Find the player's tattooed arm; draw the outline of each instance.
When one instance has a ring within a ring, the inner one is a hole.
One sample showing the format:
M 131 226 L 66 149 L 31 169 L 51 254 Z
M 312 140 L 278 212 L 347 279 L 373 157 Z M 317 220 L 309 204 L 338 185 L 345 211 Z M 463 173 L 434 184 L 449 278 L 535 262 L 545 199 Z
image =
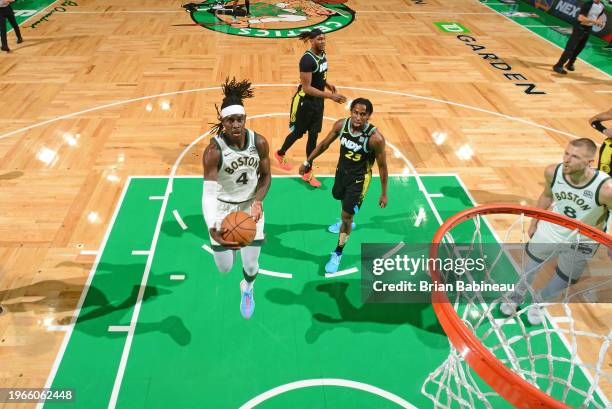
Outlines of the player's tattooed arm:
M 251 209 L 251 214 L 256 222 L 260 219 L 263 213 L 263 208 L 262 203 L 271 185 L 271 177 L 269 153 L 269 145 L 266 139 L 257 133 L 256 138 L 256 146 L 260 157 L 259 170 L 258 172 L 259 176 L 255 196 L 255 200 Z
M 385 208 L 388 201 L 387 193 L 388 179 L 388 170 L 386 158 L 386 150 L 385 152 L 386 143 L 382 134 L 377 129 L 369 140 L 370 146 L 374 149 L 375 157 L 379 170 L 381 186 L 381 195 L 379 199 L 379 204 L 381 208 Z
M 345 119 L 341 119 L 336 121 L 332 128 L 324 140 L 319 143 L 312 152 L 306 160 L 300 167 L 299 172 L 302 175 L 309 171 L 311 167 L 312 162 L 319 156 L 326 151 L 334 140 L 336 140 L 342 128 Z
M 208 146 L 205 150 L 203 157 L 204 180 L 217 181 L 218 175 L 218 168 L 221 156 L 221 154 L 216 143 L 211 140 L 210 144 Z
M 543 191 L 539 197 L 537 202 L 536 207 L 544 210 L 548 210 L 551 206 L 553 202 L 553 196 L 551 186 L 557 166 L 553 164 L 546 167 L 544 174 L 545 178 L 545 182 Z M 537 228 L 538 219 L 532 218 L 528 232 L 528 236 L 531 238 L 535 232 Z

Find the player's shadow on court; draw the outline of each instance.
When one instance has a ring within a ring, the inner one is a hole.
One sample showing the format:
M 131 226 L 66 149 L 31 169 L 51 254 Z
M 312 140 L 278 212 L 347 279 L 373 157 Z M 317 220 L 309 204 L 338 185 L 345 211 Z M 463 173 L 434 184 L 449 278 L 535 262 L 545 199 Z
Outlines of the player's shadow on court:
M 337 236 L 326 232 L 327 224 L 300 223 L 288 225 L 275 224 L 266 222 L 265 228 L 266 232 L 266 243 L 262 250 L 263 253 L 280 259 L 287 258 L 291 259 L 292 263 L 298 262 L 312 265 L 319 275 L 325 276 L 324 266 L 330 258 L 330 252 L 335 249 L 337 241 Z M 310 231 L 321 231 L 321 240 L 329 242 L 329 249 L 321 255 L 314 254 L 312 248 L 320 249 L 319 243 L 312 243 L 304 242 L 304 246 L 300 247 L 293 247 L 286 245 L 286 241 L 283 240 L 283 235 L 292 232 L 307 232 Z M 346 254 L 342 260 L 342 267 L 352 267 L 360 260 L 356 256 Z
M 198 237 L 204 240 L 208 240 L 208 233 L 203 216 L 200 214 L 198 215 L 186 215 L 188 216 L 181 215 L 182 219 L 187 226 L 187 230 L 183 230 L 176 220 L 166 221 L 162 223 L 161 232 L 163 234 L 172 237 L 180 237 L 187 234 Z
M 125 337 L 125 332 L 108 332 L 109 326 L 128 325 L 138 296 L 140 285 L 133 285 L 129 294 L 121 290 L 117 291 L 117 285 L 112 285 L 130 274 L 144 271 L 144 264 L 130 264 L 122 265 L 110 263 L 99 263 L 92 285 L 88 288 L 85 301 L 81 309 L 75 330 L 87 333 L 93 336 L 114 338 Z M 0 299 L 7 310 L 12 313 L 33 311 L 37 314 L 43 315 L 49 311 L 59 316 L 62 312 L 71 312 L 69 316 L 59 319 L 56 324 L 61 325 L 69 325 L 84 288 L 83 279 L 69 278 L 64 280 L 45 280 L 29 285 L 0 291 Z M 176 343 L 182 346 L 189 344 L 191 340 L 191 334 L 179 317 L 169 316 L 157 322 L 137 322 L 136 333 L 160 332 L 168 334 Z M 148 283 L 143 294 L 142 303 L 149 303 L 172 293 L 171 289 L 161 288 L 161 285 L 168 287 L 179 285 L 179 282 L 167 280 L 167 274 L 156 274 L 152 271 Z M 86 263 L 63 262 L 55 266 L 64 268 L 75 267 L 85 268 Z
M 20 171 L 11 171 L 13 172 L 9 172 L 1 174 L 0 175 L 0 181 L 3 180 L 11 180 L 19 178 L 23 176 L 24 174 L 24 172 Z
M 27 38 L 25 42 L 14 49 L 19 50 L 37 46 L 49 43 L 56 44 L 60 44 L 62 41 L 71 42 L 75 40 L 90 38 L 89 36 L 83 35 L 77 35 L 73 36 L 54 36 L 51 38 L 39 38 L 35 39 Z
M 553 64 L 547 63 L 543 63 L 523 61 L 526 66 L 530 68 L 535 67 L 549 71 L 551 75 L 560 78 L 566 78 L 575 80 L 587 83 L 599 85 L 612 85 L 612 81 L 608 80 L 603 80 L 599 78 L 595 78 L 586 76 L 579 71 L 586 68 L 586 64 L 579 61 L 576 64 L 578 71 L 570 72 L 566 75 L 560 74 L 555 73 L 552 69 Z
M 324 265 L 329 259 L 329 253 L 335 249 L 337 236 L 326 232 L 328 224 L 301 223 L 286 225 L 288 224 L 275 224 L 266 221 L 265 227 L 266 241 L 262 249 L 263 254 L 281 259 L 286 258 L 291 258 L 293 264 L 296 260 L 311 265 L 320 275 L 324 275 Z M 183 216 L 183 220 L 188 227 L 188 230 L 183 230 L 175 220 L 163 222 L 161 230 L 163 234 L 173 237 L 180 237 L 186 234 L 190 234 L 200 238 L 203 243 L 208 242 L 209 238 L 208 233 L 205 228 L 202 216 L 198 215 Z M 303 247 L 287 245 L 286 234 L 311 232 L 316 231 L 321 232 L 321 239 L 329 241 L 329 252 L 325 251 L 324 254 L 317 255 L 312 252 L 312 246 L 305 242 Z M 343 266 L 352 266 L 359 261 L 357 256 L 347 255 L 343 260 Z
M 359 234 L 359 229 L 363 229 L 380 230 L 388 234 L 393 234 L 399 236 L 398 239 L 414 235 L 417 229 L 413 227 L 414 221 L 411 212 L 408 211 L 396 214 L 390 214 L 382 216 L 377 216 L 367 217 L 366 222 L 359 222 L 358 217 L 356 218 L 358 225 L 355 233 Z M 369 242 L 367 237 L 362 236 L 361 241 L 365 243 Z M 389 241 L 389 239 L 385 239 L 385 243 Z M 354 234 L 352 237 L 356 237 Z
M 318 280 L 306 283 L 299 294 L 289 290 L 277 288 L 267 291 L 265 295 L 269 301 L 283 305 L 303 305 L 310 311 L 312 319 L 311 324 L 305 334 L 305 340 L 310 344 L 315 343 L 324 333 L 341 328 L 346 328 L 355 333 L 373 332 L 378 333 L 391 333 L 403 325 L 409 325 L 430 333 L 443 335 L 444 331 L 439 324 L 431 305 L 419 303 L 403 304 L 362 304 L 358 297 L 349 297 L 349 290 L 358 290 L 361 284 L 359 280 L 352 280 L 331 282 Z M 441 336 L 439 345 L 431 345 L 431 337 L 427 337 L 428 346 L 446 348 L 448 343 Z M 415 331 L 418 337 L 423 332 Z
M 262 249 L 262 254 L 281 259 L 291 258 L 293 265 L 296 260 L 310 266 L 307 270 L 314 270 L 321 276 L 325 275 L 324 267 L 337 243 L 337 234 L 328 233 L 327 228 L 332 221 L 324 224 L 306 223 L 278 224 L 265 221 L 265 243 Z M 361 224 L 357 218 L 358 226 L 352 236 L 353 240 L 349 242 L 349 246 L 359 246 L 361 242 L 367 242 L 367 236 L 362 235 L 361 231 L 368 229 L 380 230 L 385 233 L 398 235 L 399 238 L 415 233 L 412 229 L 411 215 L 407 213 L 383 215 L 366 218 Z M 188 228 L 184 231 L 175 220 L 166 221 L 162 225 L 161 230 L 162 234 L 174 237 L 180 237 L 184 235 L 192 235 L 201 239 L 203 243 L 208 242 L 209 238 L 202 215 L 188 215 L 181 217 Z M 302 246 L 290 246 L 286 240 L 287 234 L 306 234 L 310 232 L 319 232 L 316 243 L 310 243 L 304 239 Z M 360 262 L 358 255 L 344 254 L 341 268 L 347 268 L 358 266 Z M 321 243 L 325 243 L 325 247 L 321 250 Z M 321 254 L 313 253 L 314 249 Z
M 262 253 L 279 258 L 289 258 L 308 264 L 312 264 L 321 276 L 325 275 L 324 267 L 330 257 L 330 253 L 336 248 L 338 234 L 328 233 L 329 223 L 324 224 L 300 223 L 287 225 L 270 223 L 266 222 L 266 244 L 262 249 Z M 357 221 L 358 225 L 352 234 L 348 246 L 359 246 L 363 242 L 368 242 L 368 235 L 362 232 L 367 229 L 370 233 L 374 230 L 379 230 L 384 233 L 397 235 L 398 239 L 414 232 L 411 230 L 410 215 L 405 213 L 368 217 L 364 222 Z M 310 243 L 304 240 L 304 245 L 300 247 L 289 247 L 283 239 L 283 235 L 292 232 L 308 232 L 315 231 L 320 232 L 316 243 Z M 359 255 L 344 253 L 342 260 L 341 269 L 354 267 L 360 265 L 360 259 Z M 322 241 L 325 246 L 321 255 L 313 254 L 313 247 L 319 253 Z
M 116 276 L 125 276 L 136 271 L 144 273 L 144 268 L 142 264 L 133 264 L 121 265 L 109 263 L 99 263 L 93 284 L 89 289 L 76 325 L 77 330 L 99 337 L 124 337 L 126 333 L 108 332 L 108 326 L 114 326 L 129 325 L 134 307 L 137 303 L 140 290 L 140 283 L 132 285 L 129 295 L 122 291 L 117 295 L 116 287 L 112 290 L 112 284 L 110 280 L 116 281 Z M 179 316 L 169 316 L 157 322 L 146 322 L 138 321 L 136 325 L 136 335 L 151 332 L 159 332 L 167 334 L 179 345 L 184 346 L 189 344 L 191 340 L 191 334 Z M 150 303 L 173 293 L 170 288 L 162 288 L 160 280 L 163 280 L 164 286 L 169 287 L 180 285 L 180 283 L 167 280 L 167 274 L 151 272 L 141 299 L 142 304 Z M 111 296 L 111 291 L 116 293 Z

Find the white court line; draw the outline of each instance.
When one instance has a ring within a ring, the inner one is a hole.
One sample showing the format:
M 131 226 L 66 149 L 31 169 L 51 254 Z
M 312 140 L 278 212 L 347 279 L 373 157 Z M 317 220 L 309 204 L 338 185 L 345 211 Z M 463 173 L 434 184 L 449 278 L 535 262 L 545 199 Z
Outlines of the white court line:
M 417 408 L 397 395 L 371 385 L 359 382 L 341 379 L 335 379 L 325 378 L 323 379 L 313 379 L 297 381 L 276 387 L 265 392 L 255 397 L 242 405 L 239 409 L 250 409 L 259 405 L 269 399 L 281 394 L 301 388 L 330 386 L 343 387 L 364 391 L 381 397 L 395 403 L 401 407 L 407 409 L 417 409 Z
M 73 316 L 64 337 L 59 351 L 54 362 L 44 388 L 50 389 L 64 355 L 75 325 L 77 319 L 80 314 L 83 305 L 94 276 L 96 270 L 99 264 L 101 256 L 105 248 L 113 226 L 126 194 L 131 178 L 128 178 L 127 182 L 125 183 L 120 197 L 106 231 L 99 250 L 93 265 L 88 276 L 84 289 L 82 292 Z M 44 404 L 40 402 L 36 407 L 36 409 L 42 409 Z
M 455 177 L 458 175 L 455 173 L 419 173 L 421 178 L 425 177 L 439 177 L 444 176 L 451 177 Z M 130 176 L 135 179 L 161 179 L 165 180 L 168 179 L 168 176 L 135 175 L 134 175 Z M 175 175 L 173 179 L 202 179 L 202 175 Z M 410 174 L 398 173 L 388 173 L 389 177 L 402 177 L 409 178 L 414 176 Z M 274 178 L 294 178 L 298 175 L 291 174 L 287 174 L 277 175 L 275 174 L 271 176 Z M 335 177 L 335 174 L 317 173 L 317 176 L 324 177 Z M 373 174 L 372 177 L 378 177 L 381 175 Z M 276 115 L 288 115 L 285 113 L 279 114 Z M 160 201 L 164 197 L 160 196 Z M 248 121 L 251 118 L 247 118 Z
M 171 186 L 170 182 L 168 182 L 164 196 L 165 198 L 162 203 L 155 229 L 150 250 L 147 257 L 145 269 L 140 285 L 130 324 L 130 328 L 128 332 L 112 391 L 108 407 L 110 409 L 114 409 L 116 405 L 129 354 L 133 340 L 136 325 L 139 315 L 146 286 L 152 265 L 152 263 L 159 237 L 162 223 L 166 210 L 169 199 Z
M 130 326 L 109 326 L 108 328 L 108 332 L 129 332 L 130 328 Z
M 70 330 L 70 325 L 49 325 L 47 326 L 46 327 L 47 331 L 60 332 L 66 332 Z
M 501 326 L 511 324 L 516 324 L 515 318 L 513 317 L 509 317 L 505 318 L 500 318 L 494 319 L 494 322 L 499 326 Z
M 352 268 L 344 270 L 339 271 L 334 273 L 326 273 L 325 276 L 326 278 L 330 278 L 348 275 L 355 273 L 359 271 L 356 267 L 352 267 Z
M 450 177 L 456 177 L 457 173 L 452 172 L 446 173 L 427 173 L 423 172 L 419 174 L 421 178 L 434 177 L 434 178 L 443 176 Z M 132 175 L 131 177 L 136 179 L 168 179 L 169 176 L 162 176 L 140 175 Z M 176 175 L 173 179 L 202 179 L 202 175 Z M 409 178 L 415 176 L 411 174 L 399 173 L 395 173 L 389 172 L 388 175 L 390 177 L 394 177 L 401 178 L 399 177 Z M 299 176 L 292 174 L 275 174 L 271 176 L 274 178 L 294 178 Z M 317 176 L 326 177 L 335 177 L 335 174 L 327 173 L 317 173 Z M 378 177 L 381 175 L 373 173 L 372 177 Z M 283 115 L 287 116 L 289 114 L 284 113 L 276 115 Z M 247 120 L 251 118 L 247 118 Z
M 68 14 L 107 14 L 128 13 L 185 13 L 185 11 L 171 10 L 173 11 L 165 10 L 131 10 L 115 11 L 109 10 L 111 11 L 66 11 L 57 15 Z
M 426 215 L 426 213 L 424 209 L 423 208 L 419 208 L 419 211 L 416 219 L 414 223 L 414 227 L 420 227 L 420 226 Z
M 149 196 L 149 200 L 164 200 L 164 196 Z M 165 175 L 164 178 L 166 178 Z
M 443 197 L 445 196 L 441 193 L 436 193 L 434 194 L 429 194 L 430 197 L 437 198 Z
M 612 90 L 595 90 L 597 91 L 593 91 L 596 93 L 612 93 Z
M 276 277 L 281 278 L 292 279 L 292 274 L 288 273 L 283 273 L 271 271 L 263 269 L 260 268 L 259 272 L 263 275 Z M 203 244 L 202 247 L 205 251 L 212 255 L 214 253 L 212 249 L 206 244 Z
M 518 22 L 502 14 L 502 12 L 499 12 L 493 8 L 487 7 L 489 9 L 494 11 L 501 16 L 510 21 L 520 26 L 521 27 L 526 27 L 524 26 Z M 564 48 L 559 46 L 546 38 L 536 34 L 526 28 L 529 31 L 537 37 L 546 41 L 554 46 L 559 49 L 563 50 Z M 580 59 L 581 61 L 590 66 L 596 70 L 607 76 L 610 76 L 607 73 L 595 66 L 586 61 L 581 58 Z M 482 3 L 477 0 L 473 0 L 476 2 L 484 6 L 487 6 L 487 3 Z
M 553 26 L 547 25 L 522 25 L 523 27 L 534 28 L 554 28 L 559 27 L 561 26 L 551 25 Z
M 393 255 L 400 250 L 405 246 L 405 244 L 402 240 L 401 242 L 397 244 L 397 245 L 382 256 L 382 258 L 387 258 Z
M 367 11 L 355 11 L 359 14 L 369 13 L 382 14 L 386 13 L 397 14 L 424 14 L 445 15 L 493 15 L 497 13 L 485 12 L 464 12 L 442 11 L 375 11 L 369 10 Z
M 365 91 L 383 94 L 405 96 L 411 98 L 440 103 L 476 111 L 518 122 L 574 138 L 580 138 L 580 136 L 575 135 L 539 124 L 528 120 L 473 106 L 424 96 L 395 91 L 389 91 L 358 87 L 342 86 L 337 86 L 337 88 L 350 90 Z M 197 92 L 215 90 L 219 90 L 221 87 L 210 87 L 206 88 L 201 88 L 157 94 L 125 100 L 102 105 L 73 113 L 64 115 L 37 123 L 5 133 L 0 135 L 0 140 L 37 127 L 83 114 L 116 106 L 145 100 L 155 98 Z M 288 87 L 295 88 L 297 84 L 256 84 L 252 87 Z
M 81 250 L 80 253 L 82 255 L 97 255 L 98 253 L 98 251 L 96 250 Z
M 134 250 L 130 253 L 133 255 L 146 255 L 148 256 L 151 252 L 150 250 Z
M 175 208 L 172 212 L 173 215 L 180 226 L 181 226 L 182 230 L 187 230 L 188 227 L 187 226 L 184 222 L 180 215 L 176 209 Z
M 285 273 L 275 272 L 263 269 L 260 269 L 259 272 L 260 273 L 264 275 L 276 277 L 281 278 L 291 279 L 292 278 L 292 274 L 288 273 Z
M 174 275 L 170 275 L 170 280 L 180 281 L 185 280 L 185 277 L 187 277 L 183 274 L 178 274 Z

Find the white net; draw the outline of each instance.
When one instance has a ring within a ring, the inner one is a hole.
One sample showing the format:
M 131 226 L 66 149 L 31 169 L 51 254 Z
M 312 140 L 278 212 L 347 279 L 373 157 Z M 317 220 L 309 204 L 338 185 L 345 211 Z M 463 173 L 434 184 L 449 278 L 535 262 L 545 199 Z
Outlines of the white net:
M 495 226 L 504 226 L 502 241 L 483 217 L 478 215 L 458 224 L 447 232 L 438 248 L 440 256 L 466 259 L 478 257 L 487 259 L 485 271 L 477 272 L 467 270 L 459 277 L 458 273 L 442 274 L 442 282 L 465 281 L 486 284 L 515 283 L 514 290 L 500 292 L 493 296 L 485 291 L 457 291 L 447 294 L 457 316 L 465 326 L 493 356 L 521 379 L 516 383 L 509 382 L 505 387 L 515 390 L 514 397 L 526 393 L 529 384 L 566 406 L 578 408 L 611 408 L 608 398 L 612 391 L 612 359 L 609 347 L 612 336 L 612 269 L 610 240 L 602 244 L 565 227 L 540 221 L 537 232 L 530 241 L 528 234 L 531 218 L 523 215 L 496 214 L 488 217 Z M 479 376 L 465 360 L 466 350 L 459 351 L 451 345 L 448 357 L 423 383 L 422 392 L 433 401 L 435 408 L 490 408 L 513 407 L 488 384 L 500 384 L 499 376 L 486 370 Z M 545 223 L 561 236 L 547 236 Z

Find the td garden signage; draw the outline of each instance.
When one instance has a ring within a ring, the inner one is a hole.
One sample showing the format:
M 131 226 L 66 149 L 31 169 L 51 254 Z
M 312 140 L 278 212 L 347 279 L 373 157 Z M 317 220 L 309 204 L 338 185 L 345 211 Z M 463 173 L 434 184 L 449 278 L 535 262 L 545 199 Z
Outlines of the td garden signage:
M 226 34 L 251 37 L 268 38 L 291 38 L 299 36 L 300 32 L 319 28 L 322 32 L 327 33 L 339 30 L 351 24 L 354 20 L 355 12 L 344 4 L 346 0 L 313 1 L 309 0 L 286 0 L 282 2 L 276 0 L 260 1 L 250 1 L 249 15 L 242 0 L 235 10 L 231 7 L 234 2 L 209 0 L 198 3 L 190 3 L 183 6 L 190 14 L 193 21 L 204 28 Z

